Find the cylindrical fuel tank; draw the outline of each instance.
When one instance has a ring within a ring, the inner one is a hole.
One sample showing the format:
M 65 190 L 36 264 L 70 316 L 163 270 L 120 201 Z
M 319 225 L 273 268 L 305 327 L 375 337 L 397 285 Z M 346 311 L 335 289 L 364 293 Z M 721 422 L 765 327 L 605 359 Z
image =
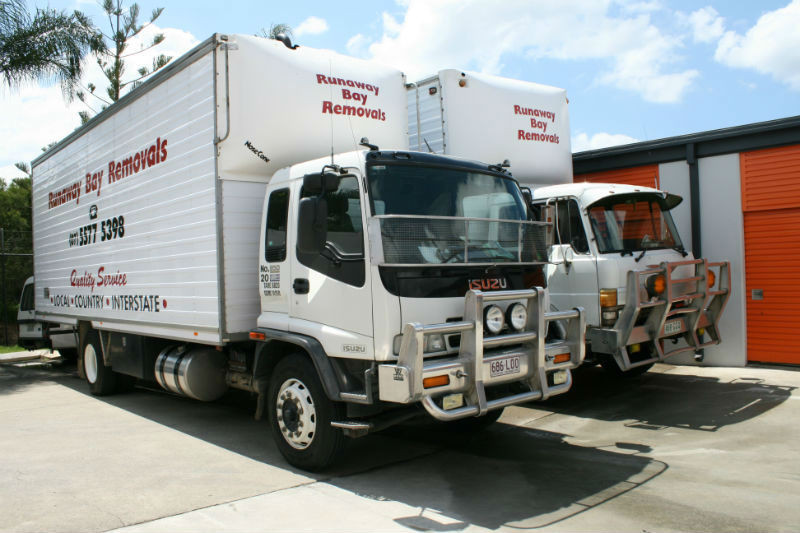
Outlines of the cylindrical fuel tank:
M 222 396 L 227 391 L 226 374 L 226 356 L 221 352 L 209 347 L 177 345 L 166 348 L 161 352 L 156 360 L 155 371 L 156 381 L 164 388 L 169 391 L 203 401 L 212 401 Z

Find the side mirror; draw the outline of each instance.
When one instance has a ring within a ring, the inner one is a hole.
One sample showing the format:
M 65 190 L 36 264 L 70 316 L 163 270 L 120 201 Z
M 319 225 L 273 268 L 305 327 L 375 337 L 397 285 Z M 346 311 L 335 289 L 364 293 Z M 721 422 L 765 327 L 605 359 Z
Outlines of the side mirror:
M 324 249 L 327 238 L 327 202 L 323 199 L 317 196 L 302 198 L 299 203 L 297 243 L 297 248 L 300 253 L 309 253 L 307 254 L 319 253 Z
M 337 190 L 341 179 L 338 175 L 330 173 L 316 173 L 314 174 L 309 174 L 304 176 L 303 183 L 303 190 L 313 195 L 321 195 L 327 192 L 332 192 Z

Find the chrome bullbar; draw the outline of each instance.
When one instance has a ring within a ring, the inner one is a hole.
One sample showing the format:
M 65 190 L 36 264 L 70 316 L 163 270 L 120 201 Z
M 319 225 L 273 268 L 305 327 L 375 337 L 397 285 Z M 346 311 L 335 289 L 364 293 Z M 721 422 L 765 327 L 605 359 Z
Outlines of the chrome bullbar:
M 379 397 L 384 401 L 406 404 L 421 402 L 431 416 L 444 421 L 483 415 L 490 410 L 534 400 L 541 400 L 568 391 L 572 383 L 570 369 L 580 365 L 584 358 L 585 322 L 583 308 L 559 312 L 546 312 L 545 291 L 541 288 L 525 290 L 488 292 L 470 290 L 466 295 L 463 321 L 428 325 L 409 323 L 405 325 L 397 364 L 383 364 L 378 367 Z M 483 320 L 484 306 L 490 303 L 511 304 L 522 301 L 527 307 L 527 322 L 522 331 L 485 336 Z M 461 333 L 458 356 L 425 361 L 423 357 L 424 335 Z M 486 387 L 507 383 L 519 383 L 521 392 L 487 400 Z M 545 340 L 547 325 L 551 320 L 566 323 L 564 339 L 549 343 Z M 463 393 L 463 405 L 447 409 L 440 397 Z M 554 373 L 562 376 L 563 382 L 555 384 Z
M 612 354 L 620 368 L 625 370 L 652 363 L 683 352 L 692 351 L 720 343 L 719 321 L 730 295 L 730 262 L 709 262 L 705 259 L 661 263 L 659 267 L 640 271 L 629 271 L 627 275 L 626 301 L 613 328 L 588 328 L 587 339 L 591 344 L 593 352 Z M 663 276 L 665 284 L 663 292 L 658 296 L 647 298 L 642 293 L 645 281 L 652 276 Z M 632 362 L 630 350 L 633 346 L 650 348 L 648 356 Z M 685 345 L 671 348 L 666 346 L 666 339 L 685 340 Z M 689 273 L 689 277 L 676 277 L 674 272 L 679 269 Z

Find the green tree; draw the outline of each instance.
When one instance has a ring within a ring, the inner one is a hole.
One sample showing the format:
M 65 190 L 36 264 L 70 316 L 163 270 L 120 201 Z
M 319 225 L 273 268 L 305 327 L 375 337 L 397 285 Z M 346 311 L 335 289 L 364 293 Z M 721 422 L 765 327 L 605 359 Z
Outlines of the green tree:
M 91 111 L 96 112 L 95 108 L 87 101 L 90 94 L 101 106 L 101 110 L 119 99 L 127 87 L 134 88 L 140 84 L 149 76 L 164 66 L 172 59 L 162 53 L 153 58 L 151 67 L 140 67 L 135 77 L 124 81 L 126 58 L 142 53 L 164 42 L 164 34 L 158 33 L 146 46 L 134 51 L 128 51 L 130 40 L 138 35 L 161 15 L 163 8 L 157 8 L 152 11 L 148 22 L 139 24 L 140 10 L 139 5 L 134 3 L 124 10 L 122 0 L 103 0 L 102 7 L 108 19 L 108 32 L 101 32 L 105 45 L 103 49 L 96 52 L 98 65 L 100 66 L 107 81 L 106 98 L 95 94 L 97 87 L 90 82 L 85 90 L 77 91 L 76 95 Z M 83 124 L 91 118 L 89 112 L 83 111 L 79 113 Z
M 0 326 L 2 341 L 15 342 L 15 323 L 19 297 L 25 281 L 33 272 L 32 258 L 31 207 L 31 177 L 14 178 L 8 183 L 0 178 L 0 228 L 2 232 L 2 249 L 0 249 L 0 258 L 4 284 L 2 292 L 5 296 L 5 301 L 0 301 L 0 315 L 2 315 Z M 7 321 L 11 328 L 5 329 Z M 29 171 L 27 164 L 22 166 Z
M 81 77 L 83 57 L 89 52 L 102 50 L 104 46 L 102 38 L 86 16 L 77 10 L 71 14 L 51 9 L 37 9 L 33 15 L 28 12 L 24 0 L 0 0 L 0 72 L 8 87 L 16 88 L 27 82 L 56 80 L 60 83 L 65 96 L 70 96 L 77 81 Z

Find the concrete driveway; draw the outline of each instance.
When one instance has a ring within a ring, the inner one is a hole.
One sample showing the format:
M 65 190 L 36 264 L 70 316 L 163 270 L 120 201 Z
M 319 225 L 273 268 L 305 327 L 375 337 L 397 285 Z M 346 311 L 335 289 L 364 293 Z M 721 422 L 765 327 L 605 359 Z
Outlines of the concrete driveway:
M 354 441 L 342 465 L 320 476 L 289 469 L 273 445 L 267 424 L 251 420 L 255 402 L 246 394 L 233 393 L 210 405 L 146 389 L 101 399 L 90 396 L 73 368 L 48 359 L 0 364 L 0 505 L 0 531 L 210 531 L 550 531 L 794 531 L 800 523 L 800 465 L 796 451 L 800 436 L 800 372 L 765 368 L 725 369 L 658 366 L 639 379 L 617 382 L 595 367 L 578 370 L 572 392 L 548 402 L 507 409 L 499 423 L 477 436 L 454 435 L 436 424 L 412 424 Z

